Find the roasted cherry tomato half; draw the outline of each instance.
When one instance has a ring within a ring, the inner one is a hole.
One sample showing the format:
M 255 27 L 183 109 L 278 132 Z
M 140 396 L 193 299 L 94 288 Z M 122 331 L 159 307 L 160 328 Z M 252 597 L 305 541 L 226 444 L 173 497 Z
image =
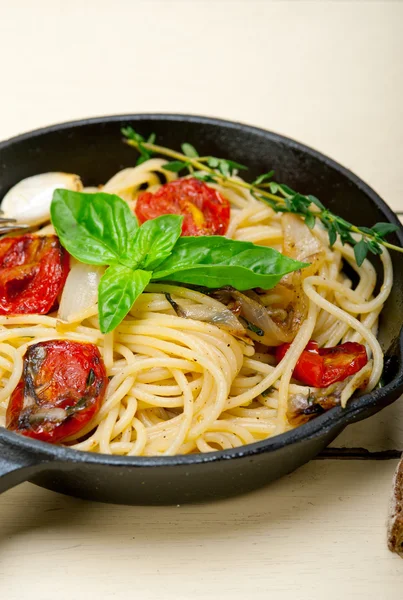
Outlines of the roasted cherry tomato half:
M 228 228 L 230 216 L 230 206 L 228 200 L 218 192 L 201 181 L 194 178 L 179 179 L 163 185 L 154 193 L 144 192 L 138 197 L 135 209 L 136 215 L 140 223 L 167 214 L 183 215 L 182 235 L 186 236 L 209 235 L 224 235 Z
M 25 314 L 46 314 L 56 305 L 57 298 L 63 287 L 69 270 L 69 255 L 61 245 L 57 236 L 53 235 L 41 236 L 28 234 L 23 236 L 0 239 L 0 315 Z
M 305 384 L 312 387 L 322 388 L 327 387 L 336 382 L 341 381 L 361 370 L 367 364 L 368 359 L 365 347 L 361 344 L 353 342 L 347 342 L 334 347 L 324 348 L 319 348 L 317 342 L 310 341 L 298 360 L 293 372 L 293 377 Z M 276 348 L 276 357 L 278 361 L 282 360 L 291 344 L 284 343 Z
M 107 384 L 106 370 L 98 349 L 95 345 L 64 340 L 50 340 L 29 346 L 25 355 L 22 378 L 11 396 L 6 415 L 6 427 L 26 436 L 44 441 L 53 443 L 62 441 L 68 437 L 77 435 L 91 420 L 98 411 L 104 397 Z

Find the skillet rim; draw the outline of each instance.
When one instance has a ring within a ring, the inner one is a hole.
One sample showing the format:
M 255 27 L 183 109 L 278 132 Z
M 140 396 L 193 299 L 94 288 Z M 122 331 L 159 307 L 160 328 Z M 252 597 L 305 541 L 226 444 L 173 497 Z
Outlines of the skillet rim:
M 350 423 L 367 418 L 364 412 L 376 412 L 394 400 L 387 400 L 403 390 L 403 358 L 399 371 L 390 383 L 358 398 L 352 399 L 344 409 L 337 407 L 292 430 L 255 443 L 231 449 L 202 454 L 147 457 L 133 457 L 103 454 L 76 450 L 63 446 L 57 446 L 22 436 L 0 426 L 0 439 L 11 447 L 23 450 L 30 454 L 40 455 L 40 461 L 58 461 L 70 463 L 82 463 L 123 467 L 171 467 L 179 465 L 195 465 L 247 457 L 272 452 L 327 433 L 334 429 L 342 429 Z M 169 113 L 136 113 L 112 115 L 79 119 L 50 125 L 17 135 L 0 142 L 0 151 L 20 142 L 40 137 L 47 134 L 84 126 L 126 121 L 138 121 L 147 120 L 196 123 L 224 127 L 230 130 L 250 132 L 263 138 L 292 147 L 318 160 L 337 172 L 356 186 L 383 212 L 388 221 L 399 226 L 396 236 L 403 247 L 403 227 L 395 214 L 376 192 L 360 178 L 337 162 L 318 151 L 287 136 L 244 123 L 217 118 L 197 115 Z M 400 355 L 403 357 L 403 326 L 398 335 Z

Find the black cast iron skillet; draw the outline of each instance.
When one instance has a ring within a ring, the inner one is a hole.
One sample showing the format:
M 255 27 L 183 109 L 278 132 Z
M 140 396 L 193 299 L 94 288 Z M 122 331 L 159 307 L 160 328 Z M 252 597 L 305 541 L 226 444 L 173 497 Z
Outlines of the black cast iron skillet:
M 86 453 L 29 439 L 0 428 L 0 493 L 26 480 L 56 491 L 92 500 L 129 504 L 167 504 L 214 499 L 248 491 L 271 481 L 295 469 L 315 456 L 349 424 L 367 418 L 391 403 L 403 392 L 403 254 L 392 253 L 396 283 L 381 315 L 379 338 L 386 354 L 386 364 L 382 387 L 362 397 L 351 400 L 346 409 L 335 408 L 297 429 L 270 439 L 239 448 L 211 453 L 169 457 L 123 457 Z M 375 192 L 349 171 L 315 151 L 287 138 L 246 125 L 202 117 L 175 115 L 130 115 L 90 119 L 48 127 L 13 138 L 0 144 L 0 200 L 9 188 L 25 177 L 47 171 L 65 171 L 80 174 L 87 186 L 104 182 L 120 169 L 134 165 L 137 153 L 121 142 L 120 126 L 130 124 L 145 135 L 155 132 L 161 144 L 179 149 L 182 141 L 193 143 L 202 153 L 231 158 L 250 167 L 248 177 L 252 178 L 273 168 L 277 179 L 302 192 L 315 194 L 333 211 L 356 224 L 370 226 L 379 220 L 399 224 L 394 214 Z M 402 229 L 390 238 L 393 243 L 403 245 Z

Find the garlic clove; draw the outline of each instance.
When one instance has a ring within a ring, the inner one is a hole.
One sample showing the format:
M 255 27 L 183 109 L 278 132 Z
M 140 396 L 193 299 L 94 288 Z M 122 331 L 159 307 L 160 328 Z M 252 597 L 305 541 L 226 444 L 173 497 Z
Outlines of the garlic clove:
M 50 209 L 53 193 L 57 188 L 67 189 L 75 191 L 82 191 L 82 183 L 79 175 L 59 172 L 48 172 L 23 179 L 9 190 L 4 197 L 0 207 L 3 217 L 16 219 L 20 223 L 26 224 L 32 226 L 47 222 L 50 218 Z

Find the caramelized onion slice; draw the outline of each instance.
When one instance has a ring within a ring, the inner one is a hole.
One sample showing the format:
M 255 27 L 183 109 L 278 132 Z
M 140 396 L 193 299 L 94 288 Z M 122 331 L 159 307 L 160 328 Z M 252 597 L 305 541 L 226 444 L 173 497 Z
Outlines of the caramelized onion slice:
M 308 309 L 308 301 L 302 287 L 303 282 L 306 277 L 316 274 L 326 258 L 325 248 L 299 216 L 289 213 L 282 215 L 283 241 L 283 254 L 297 260 L 303 262 L 310 263 L 308 267 L 285 276 L 272 292 L 281 294 L 284 299 L 288 298 L 288 304 L 283 306 L 288 314 L 286 326 L 287 332 L 291 334 L 291 338 L 293 339 L 307 315 Z M 289 292 L 287 296 L 286 288 Z
M 283 230 L 283 254 L 299 261 L 311 263 L 311 267 L 307 267 L 302 270 L 304 274 L 311 269 L 313 261 L 314 263 L 320 254 L 324 254 L 324 247 L 298 215 L 290 213 L 285 213 L 282 217 L 281 223 Z
M 180 305 L 173 299 L 169 293 L 166 293 L 165 296 L 175 311 L 177 315 L 183 318 L 196 320 L 213 324 L 238 338 L 246 339 L 247 332 L 233 312 L 224 306 L 222 307 L 214 307 L 203 305 L 194 305 L 186 306 Z
M 258 295 L 253 292 L 243 293 L 236 290 L 230 287 L 226 287 L 215 291 L 211 294 L 237 314 L 239 318 L 243 319 L 249 335 L 252 339 L 268 346 L 276 346 L 286 341 L 290 342 L 293 338 L 292 334 L 286 332 L 285 328 L 281 327 L 274 319 L 283 314 L 283 311 L 275 308 L 270 310 L 260 303 Z

